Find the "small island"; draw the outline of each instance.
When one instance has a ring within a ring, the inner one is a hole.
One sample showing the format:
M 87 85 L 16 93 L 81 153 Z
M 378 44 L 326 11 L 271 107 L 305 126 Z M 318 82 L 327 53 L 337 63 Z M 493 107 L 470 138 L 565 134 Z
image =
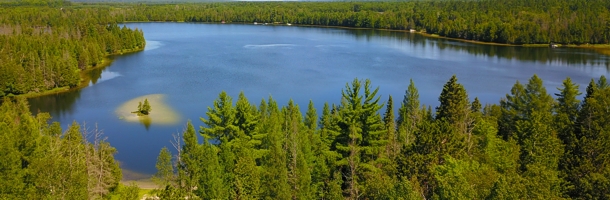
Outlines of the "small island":
M 137 111 L 133 111 L 132 113 L 136 113 L 138 116 L 142 116 L 149 115 L 152 110 L 152 109 L 147 99 L 146 100 L 145 98 L 144 103 L 140 102 L 138 104 L 138 109 Z

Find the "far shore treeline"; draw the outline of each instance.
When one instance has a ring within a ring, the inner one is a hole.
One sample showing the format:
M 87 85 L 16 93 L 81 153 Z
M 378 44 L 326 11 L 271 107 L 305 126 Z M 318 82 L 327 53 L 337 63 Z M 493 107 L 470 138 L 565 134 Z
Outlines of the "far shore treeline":
M 88 68 L 103 65 L 104 56 L 140 50 L 144 48 L 145 43 L 142 31 L 116 26 L 117 23 L 142 21 L 175 22 L 250 23 L 256 22 L 274 24 L 314 25 L 385 29 L 422 32 L 429 34 L 459 39 L 506 44 L 538 44 L 595 45 L 600 48 L 609 48 L 610 38 L 610 0 L 533 0 L 434 1 L 348 2 L 223 2 L 201 3 L 77 3 L 66 1 L 55 1 L 31 0 L 27 1 L 0 1 L 0 97 L 24 94 L 38 94 L 48 91 L 65 90 L 79 85 L 79 72 Z
M 254 23 L 312 25 L 386 29 L 423 32 L 430 34 L 459 39 L 507 44 L 548 44 L 553 43 L 573 45 L 593 44 L 607 48 L 610 41 L 610 1 L 600 0 L 538 0 L 432 1 L 379 2 L 224 2 L 202 3 L 77 3 L 62 1 L 31 0 L 27 1 L 0 1 L 0 97 L 24 94 L 34 94 L 52 90 L 64 90 L 78 86 L 80 82 L 79 72 L 88 68 L 103 65 L 104 57 L 108 55 L 143 50 L 145 43 L 142 31 L 117 26 L 117 23 L 140 21 L 148 21 Z

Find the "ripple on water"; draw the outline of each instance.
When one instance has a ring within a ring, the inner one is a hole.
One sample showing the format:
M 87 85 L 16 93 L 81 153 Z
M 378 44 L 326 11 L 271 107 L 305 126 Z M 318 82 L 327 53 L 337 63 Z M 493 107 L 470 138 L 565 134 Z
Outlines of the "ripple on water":
M 163 45 L 162 44 L 162 43 L 158 41 L 146 40 L 145 51 L 153 50 L 158 48 Z

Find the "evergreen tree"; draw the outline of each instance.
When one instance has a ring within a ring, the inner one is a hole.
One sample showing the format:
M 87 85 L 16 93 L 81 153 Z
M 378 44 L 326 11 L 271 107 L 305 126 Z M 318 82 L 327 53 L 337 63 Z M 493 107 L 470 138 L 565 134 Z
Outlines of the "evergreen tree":
M 517 81 L 514 85 L 511 90 L 511 94 L 506 94 L 506 99 L 502 99 L 500 102 L 501 112 L 500 118 L 498 120 L 499 134 L 506 140 L 511 140 L 509 139 L 517 140 L 518 137 L 515 132 L 515 123 L 516 121 L 524 119 L 527 113 L 526 105 L 525 90 L 524 86 Z
M 263 145 L 267 147 L 268 153 L 263 158 L 262 166 L 263 166 L 262 182 L 265 185 L 262 190 L 263 199 L 288 199 L 291 197 L 290 190 L 288 183 L 288 176 L 286 156 L 283 146 L 285 141 L 282 133 L 281 122 L 281 115 L 277 104 L 270 96 L 268 105 L 266 108 L 266 119 L 263 123 L 264 131 L 267 132 Z
M 288 106 L 282 109 L 282 113 L 284 120 L 282 129 L 286 138 L 284 139 L 287 156 L 288 176 L 288 182 L 291 187 L 291 199 L 306 199 L 310 198 L 310 191 L 311 177 L 309 167 L 308 158 L 311 157 L 311 148 L 309 139 L 305 125 L 303 123 L 302 117 L 297 104 L 296 106 L 292 100 L 288 102 Z
M 173 184 L 174 180 L 174 171 L 173 164 L 171 160 L 172 156 L 168 149 L 166 147 L 162 148 L 157 159 L 156 167 L 157 171 L 153 176 L 152 179 L 158 186 L 164 187 Z
M 239 129 L 239 127 L 235 125 L 236 118 L 235 117 L 235 109 L 232 104 L 232 100 L 230 96 L 228 96 L 226 92 L 222 91 L 219 95 L 218 99 L 215 99 L 213 108 L 208 106 L 208 110 L 206 113 L 209 119 L 200 118 L 203 123 L 207 125 L 207 127 L 200 127 L 200 134 L 202 134 L 206 140 L 217 140 L 223 142 L 227 142 L 232 140 L 237 137 L 237 132 Z
M 420 109 L 419 94 L 417 89 L 414 84 L 412 78 L 408 87 L 405 93 L 403 100 L 399 109 L 397 122 L 398 126 L 398 138 L 397 138 L 401 145 L 410 145 L 415 139 L 414 133 L 417 132 L 417 128 L 420 122 L 424 120 L 424 116 L 421 115 Z
M 248 142 L 246 138 L 241 137 L 235 140 L 233 146 L 234 153 L 235 157 L 235 164 L 232 172 L 234 175 L 233 189 L 235 194 L 235 199 L 256 199 L 260 198 L 261 188 L 260 178 L 260 174 L 253 156 L 253 148 Z M 245 133 L 239 133 L 243 135 Z
M 219 147 L 219 158 L 220 166 L 222 167 L 222 171 L 223 191 L 219 191 L 222 193 L 226 193 L 226 196 L 228 196 L 228 199 L 233 199 L 237 198 L 237 194 L 235 190 L 236 186 L 235 184 L 236 180 L 236 176 L 234 170 L 235 170 L 236 156 L 232 149 L 232 144 L 227 142 L 222 142 L 218 145 Z
M 345 192 L 349 198 L 356 199 L 360 194 L 363 186 L 358 182 L 364 178 L 364 172 L 372 172 L 376 170 L 374 164 L 385 148 L 386 141 L 381 138 L 383 131 L 383 124 L 380 116 L 378 112 L 381 107 L 378 103 L 380 97 L 377 94 L 378 88 L 371 91 L 370 79 L 365 81 L 363 94 L 361 94 L 361 81 L 355 78 L 351 85 L 347 84 L 345 90 L 342 91 L 342 103 L 339 112 L 339 126 L 341 129 L 341 133 L 337 138 L 338 142 L 334 145 L 338 152 L 342 154 L 342 158 L 337 164 L 344 167 L 343 172 L 345 179 Z
M 319 199 L 335 199 L 338 197 L 342 198 L 342 192 L 341 188 L 342 182 L 342 176 L 340 176 L 335 164 L 340 155 L 335 151 L 330 149 L 339 133 L 339 128 L 336 122 L 336 113 L 332 111 L 328 103 L 325 103 L 323 109 L 322 115 L 320 118 L 320 127 L 319 134 L 315 135 L 319 138 L 319 144 L 314 146 L 314 153 L 316 156 L 315 164 L 312 171 L 312 182 L 315 188 L 315 197 Z
M 457 78 L 454 74 L 450 79 L 444 86 L 439 98 L 440 104 L 436 109 L 436 120 L 444 120 L 456 128 L 459 132 L 464 134 L 469 132 L 469 127 L 472 123 L 469 118 L 470 110 L 467 92 L 461 84 L 457 83 Z
M 387 131 L 387 135 L 383 138 L 388 141 L 388 145 L 386 147 L 386 154 L 385 158 L 387 158 L 393 161 L 399 152 L 399 149 L 400 143 L 398 139 L 397 130 L 396 132 L 397 128 L 394 113 L 392 96 L 390 95 L 387 102 L 383 122 L 384 120 L 385 130 Z
M 580 102 L 577 98 L 581 94 L 578 89 L 578 85 L 574 84 L 568 76 L 563 82 L 563 88 L 558 88 L 559 93 L 554 93 L 557 97 L 556 103 L 554 107 L 555 112 L 553 125 L 557 131 L 558 137 L 562 142 L 564 146 L 564 154 L 559 165 L 560 169 L 565 173 L 567 173 L 569 163 L 574 162 L 573 154 L 577 147 L 578 143 L 575 132 L 577 119 L 579 110 Z
M 201 188 L 199 184 L 200 177 L 202 172 L 202 157 L 203 157 L 200 145 L 196 136 L 195 130 L 193 126 L 190 121 L 188 121 L 184 132 L 182 137 L 184 141 L 182 148 L 179 155 L 178 169 L 185 173 L 179 174 L 178 185 L 180 189 L 184 190 L 186 197 L 190 199 L 194 198 L 195 188 Z
M 471 104 L 471 112 L 474 113 L 481 112 L 482 106 L 478 98 L 479 97 L 475 97 L 475 98 Z
M 610 191 L 610 170 L 608 170 L 610 163 L 607 158 L 610 156 L 610 150 L 606 147 L 610 140 L 610 119 L 608 109 L 610 105 L 607 100 L 610 99 L 610 87 L 607 82 L 605 77 L 601 76 L 596 85 L 592 79 L 588 87 L 579 115 L 577 119 L 575 134 L 578 142 L 572 156 L 573 160 L 567 167 L 567 180 L 574 185 L 573 189 L 569 190 L 569 195 L 574 198 L 593 199 L 601 199 L 608 198 L 608 191 Z
M 205 140 L 201 146 L 201 164 L 202 170 L 199 181 L 199 187 L 202 187 L 197 189 L 197 195 L 203 199 L 228 199 L 228 186 L 223 184 L 223 170 L 220 164 L 218 156 L 218 148 L 214 145 L 212 145 L 209 141 Z
M 360 188 L 358 177 L 360 175 L 359 168 L 361 163 L 360 152 L 360 145 L 362 138 L 362 124 L 359 123 L 363 112 L 362 97 L 360 93 L 361 83 L 357 78 L 352 83 L 352 85 L 346 84 L 346 88 L 342 91 L 343 97 L 341 103 L 341 107 L 339 115 L 339 125 L 341 128 L 341 133 L 337 138 L 338 141 L 335 147 L 341 155 L 342 159 L 337 164 L 341 166 L 345 186 L 345 192 L 350 199 L 355 199 L 359 196 Z
M 256 106 L 250 104 L 250 103 L 246 97 L 243 92 L 240 92 L 235 108 L 235 119 L 234 124 L 241 130 L 249 137 L 253 137 L 258 134 L 254 132 L 257 125 L 258 121 L 258 114 Z M 259 140 L 264 136 L 257 136 L 255 140 Z

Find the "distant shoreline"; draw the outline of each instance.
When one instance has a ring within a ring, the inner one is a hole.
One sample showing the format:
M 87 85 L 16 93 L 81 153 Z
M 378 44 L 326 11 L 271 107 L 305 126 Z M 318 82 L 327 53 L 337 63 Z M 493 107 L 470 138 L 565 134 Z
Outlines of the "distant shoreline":
M 549 48 L 550 44 L 537 44 L 533 43 L 529 44 L 512 44 L 492 42 L 486 42 L 482 41 L 448 37 L 435 34 L 418 31 L 412 32 L 409 30 L 385 29 L 369 28 L 358 27 L 340 26 L 317 25 L 301 24 L 296 24 L 292 23 L 290 26 L 309 27 L 332 28 L 344 29 L 359 30 L 377 30 L 409 33 L 418 34 L 430 38 L 440 38 L 455 41 L 459 41 L 467 43 L 478 44 L 482 45 L 505 46 L 519 47 L 536 48 Z M 570 44 L 564 45 L 559 43 L 557 48 L 577 48 L 592 49 L 601 54 L 610 56 L 610 44 L 586 44 L 580 45 Z M 221 22 L 197 22 L 175 21 L 124 21 L 123 23 L 183 23 L 206 24 L 222 24 Z M 227 22 L 223 24 L 238 24 L 252 25 L 252 23 L 246 22 Z M 284 23 L 268 23 L 267 26 L 289 26 Z

